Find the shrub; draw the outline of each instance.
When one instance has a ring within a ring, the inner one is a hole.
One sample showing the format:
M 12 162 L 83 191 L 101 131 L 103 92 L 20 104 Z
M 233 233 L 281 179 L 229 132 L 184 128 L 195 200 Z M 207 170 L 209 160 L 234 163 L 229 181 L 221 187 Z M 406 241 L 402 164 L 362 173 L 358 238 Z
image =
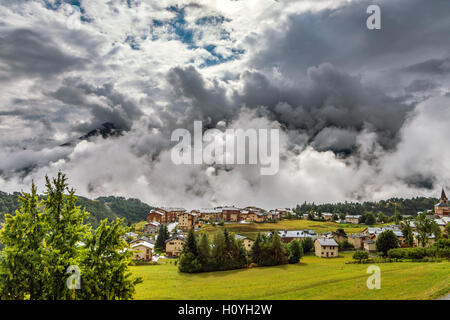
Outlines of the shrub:
M 353 254 L 353 258 L 354 260 L 358 260 L 360 263 L 363 259 L 364 260 L 368 259 L 368 252 L 359 250 L 357 251 Z
M 406 258 L 413 259 L 421 259 L 425 257 L 426 255 L 426 251 L 425 249 L 420 247 L 415 247 L 417 248 L 412 248 L 406 249 Z
M 388 257 L 392 259 L 404 259 L 406 257 L 406 253 L 404 249 L 398 248 L 394 248 L 396 249 L 390 249 L 388 252 Z

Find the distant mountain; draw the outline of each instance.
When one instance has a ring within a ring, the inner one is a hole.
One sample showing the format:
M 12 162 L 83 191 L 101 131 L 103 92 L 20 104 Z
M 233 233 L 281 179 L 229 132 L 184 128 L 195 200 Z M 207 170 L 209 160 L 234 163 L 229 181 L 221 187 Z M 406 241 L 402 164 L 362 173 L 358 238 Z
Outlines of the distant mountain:
M 139 199 L 109 196 L 107 197 L 100 197 L 94 200 L 89 199 L 85 197 L 78 196 L 77 205 L 80 206 L 90 213 L 87 222 L 91 224 L 95 227 L 99 226 L 100 221 L 106 218 L 110 220 L 118 218 L 125 218 L 127 223 L 133 223 L 145 220 L 147 214 L 153 207 L 140 201 Z M 20 193 L 16 192 L 12 194 L 5 193 L 0 191 L 0 221 L 4 221 L 4 214 L 9 213 L 13 214 L 16 210 L 20 209 L 20 205 L 17 199 Z
M 60 146 L 71 146 L 82 140 L 89 140 L 92 138 L 100 136 L 105 139 L 111 137 L 117 137 L 122 135 L 124 131 L 123 129 L 117 128 L 114 124 L 109 122 L 104 122 L 100 127 L 90 131 L 76 140 L 74 141 L 70 141 L 63 144 Z

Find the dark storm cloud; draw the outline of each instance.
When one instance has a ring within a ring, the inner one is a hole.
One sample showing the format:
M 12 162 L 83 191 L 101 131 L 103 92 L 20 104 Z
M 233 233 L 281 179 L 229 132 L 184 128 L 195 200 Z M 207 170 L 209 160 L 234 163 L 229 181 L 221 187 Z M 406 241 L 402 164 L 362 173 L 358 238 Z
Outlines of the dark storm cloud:
M 431 90 L 437 87 L 436 83 L 430 80 L 426 79 L 414 79 L 405 89 L 405 91 L 410 92 L 426 92 Z
M 268 111 L 266 115 L 290 129 L 306 131 L 312 140 L 318 133 L 322 132 L 320 136 L 314 141 L 314 145 L 321 150 L 329 148 L 333 150 L 349 149 L 354 145 L 357 132 L 367 129 L 379 133 L 380 142 L 386 147 L 394 147 L 397 140 L 397 133 L 403 124 L 408 112 L 415 106 L 404 103 L 401 98 L 393 98 L 386 95 L 380 90 L 374 87 L 368 87 L 362 84 L 359 77 L 353 76 L 337 68 L 327 62 L 318 66 L 309 68 L 307 72 L 308 80 L 307 85 L 301 85 L 294 87 L 278 86 L 270 81 L 266 76 L 255 71 L 243 73 L 242 78 L 243 89 L 239 92 L 234 92 L 231 105 L 227 100 L 221 87 L 206 88 L 205 83 L 200 74 L 192 68 L 176 68 L 176 78 L 173 71 L 169 75 L 169 81 L 178 95 L 190 99 L 192 109 L 201 110 L 202 118 L 209 117 L 216 121 L 229 120 L 236 114 L 231 106 L 245 106 L 252 109 L 263 107 Z M 340 128 L 339 134 L 330 139 L 325 139 L 331 131 L 321 131 L 325 128 Z
M 92 119 L 88 122 L 78 125 L 73 128 L 77 131 L 82 132 L 96 128 L 103 123 L 108 122 L 113 123 L 117 128 L 129 130 L 134 120 L 139 119 L 143 114 L 139 107 L 131 100 L 115 90 L 113 84 L 105 84 L 102 86 L 96 87 L 92 85 L 81 82 L 75 79 L 66 79 L 61 87 L 57 91 L 49 93 L 50 96 L 74 108 L 80 108 L 89 110 L 92 115 Z M 98 102 L 92 102 L 92 98 L 97 98 Z
M 170 84 L 176 97 L 187 99 L 190 103 L 187 111 L 192 120 L 204 120 L 209 119 L 215 122 L 228 118 L 233 114 L 233 107 L 229 102 L 226 96 L 226 90 L 215 79 L 208 87 L 202 76 L 194 67 L 191 66 L 186 68 L 177 67 L 172 69 L 167 76 L 167 80 Z
M 450 57 L 440 59 L 431 59 L 418 63 L 409 66 L 403 69 L 403 71 L 414 73 L 432 75 L 444 75 L 450 73 Z
M 0 35 L 0 81 L 6 81 L 18 77 L 41 77 L 45 79 L 69 70 L 82 68 L 89 61 L 85 59 L 69 55 L 60 50 L 52 38 L 40 33 L 27 29 L 16 29 L 14 30 L 5 32 Z
M 406 63 L 414 63 L 423 56 L 435 55 L 439 57 L 448 50 L 448 36 L 450 28 L 450 2 L 446 0 L 438 0 L 431 2 L 420 0 L 382 0 L 375 3 L 381 7 L 381 30 L 369 30 L 366 26 L 366 20 L 368 16 L 365 9 L 374 1 L 365 1 L 353 2 L 336 9 L 327 9 L 316 12 L 293 14 L 289 17 L 287 27 L 280 30 L 272 30 L 267 32 L 265 41 L 268 46 L 255 56 L 252 64 L 259 69 L 270 69 L 277 66 L 283 74 L 295 78 L 305 72 L 308 67 L 328 62 L 343 68 L 354 70 L 365 70 L 372 67 L 385 68 Z

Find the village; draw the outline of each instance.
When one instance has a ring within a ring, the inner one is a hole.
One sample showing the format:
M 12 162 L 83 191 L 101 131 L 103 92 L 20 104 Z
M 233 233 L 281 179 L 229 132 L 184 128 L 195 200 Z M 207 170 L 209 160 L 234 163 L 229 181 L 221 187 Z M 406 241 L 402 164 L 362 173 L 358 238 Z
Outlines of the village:
M 293 209 L 285 208 L 279 208 L 268 211 L 254 206 L 239 208 L 234 206 L 224 207 L 206 208 L 188 211 L 184 208 L 166 207 L 151 210 L 141 232 L 128 232 L 126 236 L 136 261 L 157 261 L 161 258 L 168 259 L 178 258 L 182 252 L 186 239 L 187 232 L 191 229 L 200 232 L 203 226 L 214 224 L 225 226 L 229 224 L 259 224 L 297 218 L 296 214 Z M 308 229 L 298 230 L 276 230 L 283 243 L 289 243 L 294 240 L 303 241 L 309 238 L 313 243 L 313 252 L 317 257 L 326 258 L 339 257 L 339 250 L 361 250 L 373 255 L 377 254 L 376 241 L 383 232 L 390 230 L 397 237 L 400 248 L 431 246 L 436 240 L 436 235 L 432 233 L 426 234 L 426 241 L 421 241 L 413 217 L 415 213 L 402 216 L 398 224 L 394 222 L 375 227 L 368 225 L 360 232 L 347 234 L 339 225 L 361 225 L 361 215 L 336 215 L 336 213 L 326 213 L 315 212 L 311 214 L 304 214 L 299 217 L 304 220 L 312 219 L 317 221 L 334 222 L 338 225 L 335 231 L 330 231 L 319 234 L 317 231 Z M 434 207 L 426 212 L 427 216 L 438 225 L 441 233 L 445 233 L 450 221 L 450 204 L 443 188 L 440 199 Z M 158 233 L 162 230 L 161 226 L 166 226 L 168 235 L 164 242 L 163 252 L 156 252 L 155 243 Z M 240 234 L 234 234 L 235 238 L 242 242 L 244 248 L 249 254 L 256 240 Z M 410 241 L 404 231 L 406 226 L 411 231 L 412 237 Z M 272 232 L 266 232 L 267 236 Z M 345 219 L 337 218 L 340 216 Z

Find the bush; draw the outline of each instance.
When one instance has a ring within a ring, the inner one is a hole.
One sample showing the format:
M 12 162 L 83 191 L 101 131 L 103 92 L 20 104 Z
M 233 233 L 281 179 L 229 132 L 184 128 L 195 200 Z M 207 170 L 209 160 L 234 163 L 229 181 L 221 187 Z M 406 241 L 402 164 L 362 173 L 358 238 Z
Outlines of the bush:
M 409 248 L 404 250 L 406 250 L 406 254 L 405 258 L 412 259 L 423 259 L 427 254 L 427 253 L 425 249 L 420 247 L 415 247 L 417 248 Z
M 397 248 L 393 249 L 390 249 L 388 252 L 388 257 L 392 259 L 403 259 L 407 256 L 406 255 L 405 249 Z
M 363 259 L 364 260 L 368 259 L 369 255 L 368 257 L 368 252 L 359 250 L 357 251 L 353 254 L 353 258 L 354 260 L 358 260 L 360 263 Z

